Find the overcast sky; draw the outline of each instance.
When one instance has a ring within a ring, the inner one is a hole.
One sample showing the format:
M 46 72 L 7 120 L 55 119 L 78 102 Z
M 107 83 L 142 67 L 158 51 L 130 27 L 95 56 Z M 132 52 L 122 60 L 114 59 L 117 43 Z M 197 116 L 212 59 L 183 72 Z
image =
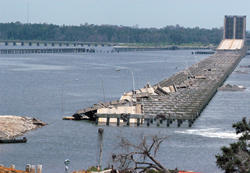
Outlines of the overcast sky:
M 47 23 L 73 25 L 78 25 L 86 23 L 93 24 L 106 24 L 130 26 L 140 25 L 138 27 L 155 27 L 159 28 L 168 25 L 174 25 L 178 24 L 187 27 L 193 27 L 197 26 L 205 28 L 222 27 L 224 15 L 246 15 L 250 17 L 250 0 L 0 0 L 0 23 L 20 21 L 24 23 L 28 21 L 32 23 Z M 250 29 L 250 24 L 246 26 L 249 31 Z

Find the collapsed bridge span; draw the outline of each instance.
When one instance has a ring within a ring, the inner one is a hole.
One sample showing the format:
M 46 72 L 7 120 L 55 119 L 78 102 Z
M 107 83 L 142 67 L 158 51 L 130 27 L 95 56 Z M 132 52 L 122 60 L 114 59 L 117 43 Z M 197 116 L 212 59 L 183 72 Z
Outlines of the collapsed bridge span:
M 96 104 L 89 108 L 78 111 L 72 116 L 80 120 L 82 115 L 86 115 L 98 123 L 104 123 L 108 125 L 111 123 L 115 123 L 119 126 L 121 124 L 129 125 L 133 123 L 138 125 L 138 126 L 144 123 L 148 126 L 156 121 L 157 127 L 165 121 L 167 127 L 176 120 L 178 128 L 186 121 L 188 122 L 188 126 L 191 127 L 194 122 L 200 115 L 202 111 L 213 97 L 218 89 L 232 72 L 246 53 L 245 38 L 245 16 L 225 16 L 225 21 L 224 38 L 218 47 L 216 53 L 184 70 L 158 83 L 153 86 L 147 85 L 143 88 L 126 93 L 119 100 L 107 103 L 102 103 Z

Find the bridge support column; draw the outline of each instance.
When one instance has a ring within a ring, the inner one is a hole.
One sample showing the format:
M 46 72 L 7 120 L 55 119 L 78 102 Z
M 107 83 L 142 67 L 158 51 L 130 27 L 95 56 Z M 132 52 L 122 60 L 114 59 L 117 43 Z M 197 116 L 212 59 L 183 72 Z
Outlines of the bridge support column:
M 109 126 L 110 122 L 110 117 L 107 117 L 106 120 L 106 125 Z
M 171 120 L 167 119 L 167 127 L 171 126 L 170 125 L 170 121 Z
M 236 39 L 236 19 L 237 19 L 234 15 L 233 22 L 233 39 Z
M 161 126 L 160 125 L 160 120 L 159 119 L 155 120 L 157 121 L 157 127 Z
M 192 127 L 193 121 L 194 120 L 188 120 L 188 126 L 191 127 Z
M 99 117 L 97 117 L 96 120 L 96 125 L 98 125 Z
M 147 119 L 146 120 L 148 128 L 150 125 L 150 119 L 149 118 Z
M 177 122 L 177 127 L 180 127 L 182 123 L 182 120 L 178 119 Z
M 130 118 L 128 118 L 127 121 L 127 126 L 130 126 Z
M 120 126 L 120 118 L 117 118 L 117 126 Z

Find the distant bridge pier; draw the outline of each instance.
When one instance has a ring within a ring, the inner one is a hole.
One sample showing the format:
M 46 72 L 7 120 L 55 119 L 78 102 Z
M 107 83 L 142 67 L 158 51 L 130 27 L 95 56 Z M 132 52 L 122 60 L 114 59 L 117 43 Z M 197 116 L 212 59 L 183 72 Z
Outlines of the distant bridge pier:
M 113 45 L 106 43 L 92 43 L 80 42 L 72 41 L 74 42 L 66 41 L 41 41 L 33 40 L 24 41 L 16 40 L 0 40 L 0 54 L 11 54 L 42 53 L 93 53 L 97 52 L 101 53 L 104 52 L 108 53 L 116 51 L 111 47 Z M 101 48 L 105 46 L 110 46 L 110 49 L 103 49 Z
M 219 51 L 239 50 L 243 50 L 246 51 L 246 47 L 247 48 L 245 43 L 246 39 L 246 16 L 225 16 L 224 21 L 224 30 L 223 39 L 217 49 Z
M 225 16 L 224 21 L 224 32 L 223 39 L 246 39 L 246 16 Z

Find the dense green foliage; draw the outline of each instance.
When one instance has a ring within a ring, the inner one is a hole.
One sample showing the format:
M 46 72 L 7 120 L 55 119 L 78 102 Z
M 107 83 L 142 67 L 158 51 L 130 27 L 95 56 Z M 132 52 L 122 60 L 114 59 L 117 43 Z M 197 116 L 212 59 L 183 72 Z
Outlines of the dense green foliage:
M 222 29 L 202 29 L 198 27 L 192 28 L 185 28 L 178 25 L 174 26 L 167 26 L 163 28 L 159 29 L 155 28 L 139 28 L 122 26 L 106 25 L 91 25 L 87 24 L 78 26 L 63 26 L 48 24 L 23 24 L 19 22 L 13 23 L 0 23 L 0 40 L 26 40 L 67 41 L 97 42 L 105 42 L 128 43 L 144 43 L 167 44 L 218 44 L 222 37 Z
M 216 155 L 217 162 L 216 162 L 219 167 L 225 171 L 225 173 L 250 173 L 250 120 L 248 123 L 245 117 L 243 120 L 233 125 L 236 131 L 236 134 L 241 134 L 241 136 L 237 142 L 233 143 L 228 147 L 221 147 L 222 153 L 221 155 Z

